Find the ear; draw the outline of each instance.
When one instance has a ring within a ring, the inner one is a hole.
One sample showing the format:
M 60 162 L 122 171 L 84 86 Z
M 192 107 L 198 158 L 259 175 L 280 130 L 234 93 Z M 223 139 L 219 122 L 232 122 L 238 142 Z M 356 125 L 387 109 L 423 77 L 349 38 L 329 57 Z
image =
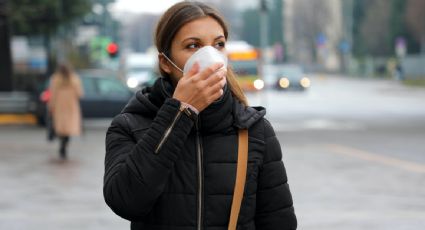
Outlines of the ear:
M 158 55 L 159 65 L 160 69 L 164 71 L 165 73 L 170 74 L 171 74 L 171 67 L 172 69 L 171 65 L 168 60 L 164 57 L 162 53 L 159 53 Z

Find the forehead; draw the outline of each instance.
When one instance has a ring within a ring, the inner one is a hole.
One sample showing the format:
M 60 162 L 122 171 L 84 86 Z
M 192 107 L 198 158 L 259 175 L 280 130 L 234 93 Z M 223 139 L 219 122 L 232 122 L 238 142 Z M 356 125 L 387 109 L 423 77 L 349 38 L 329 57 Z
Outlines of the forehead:
M 222 27 L 214 18 L 207 16 L 192 21 L 186 24 L 180 28 L 175 37 L 176 42 L 177 41 L 181 41 L 187 39 L 185 38 L 195 37 L 201 39 L 206 39 L 215 38 L 219 36 L 224 36 L 224 31 Z

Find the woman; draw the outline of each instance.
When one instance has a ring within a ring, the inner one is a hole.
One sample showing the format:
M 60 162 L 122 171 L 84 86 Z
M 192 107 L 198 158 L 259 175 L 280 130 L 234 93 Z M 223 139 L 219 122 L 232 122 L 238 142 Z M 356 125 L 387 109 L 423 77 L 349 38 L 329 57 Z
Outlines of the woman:
M 230 69 L 225 70 L 222 63 L 210 65 L 206 70 L 200 70 L 200 64 L 193 64 L 188 72 L 182 71 L 188 59 L 201 47 L 212 46 L 224 54 L 228 31 L 224 21 L 217 11 L 202 3 L 196 2 L 180 2 L 168 9 L 161 18 L 157 26 L 155 37 L 156 46 L 159 52 L 159 66 L 162 78 L 158 79 L 152 87 L 138 91 L 121 113 L 112 122 L 106 134 L 106 146 L 104 188 L 105 201 L 116 214 L 131 221 L 131 229 L 227 229 L 232 201 L 238 155 L 238 129 L 248 129 L 249 135 L 248 168 L 244 196 L 238 220 L 238 229 L 296 229 L 297 223 L 278 141 L 269 122 L 264 119 L 265 112 L 264 108 L 247 107 L 247 102 Z
M 80 135 L 81 131 L 81 120 L 80 101 L 79 101 L 83 94 L 80 80 L 77 74 L 73 72 L 70 66 L 65 64 L 60 64 L 55 72 L 51 77 L 50 86 L 51 97 L 48 103 L 48 108 L 53 118 L 53 124 L 54 130 L 60 141 L 60 145 L 59 154 L 62 160 L 67 158 L 67 147 L 70 140 L 70 136 Z

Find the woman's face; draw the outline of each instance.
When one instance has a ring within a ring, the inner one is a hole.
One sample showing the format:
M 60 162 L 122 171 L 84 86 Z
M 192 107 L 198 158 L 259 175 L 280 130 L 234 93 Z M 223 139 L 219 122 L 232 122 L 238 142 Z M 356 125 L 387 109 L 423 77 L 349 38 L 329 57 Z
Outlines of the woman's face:
M 172 41 L 170 59 L 181 69 L 183 69 L 184 65 L 191 55 L 204 46 L 212 46 L 222 52 L 225 52 L 225 45 L 226 39 L 224 35 L 224 31 L 220 24 L 216 20 L 208 16 L 190 22 L 181 27 Z M 177 82 L 184 74 L 171 65 L 164 57 L 160 57 L 161 67 L 165 72 L 171 75 L 173 81 Z

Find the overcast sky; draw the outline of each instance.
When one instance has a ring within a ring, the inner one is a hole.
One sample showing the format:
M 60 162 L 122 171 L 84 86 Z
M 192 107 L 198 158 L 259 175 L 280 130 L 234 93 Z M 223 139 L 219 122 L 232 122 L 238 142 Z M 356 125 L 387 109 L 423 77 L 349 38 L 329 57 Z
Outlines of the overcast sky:
M 127 12 L 138 13 L 151 13 L 158 14 L 163 12 L 172 5 L 180 1 L 181 0 L 154 0 L 150 1 L 132 0 L 116 0 L 111 9 L 117 13 Z M 256 5 L 257 0 L 245 0 L 243 1 L 235 1 L 236 5 L 240 7 L 251 7 Z
M 156 0 L 150 1 L 130 0 L 117 0 L 114 4 L 112 8 L 115 11 L 122 12 L 143 13 L 160 13 L 164 11 L 169 7 L 177 2 L 179 2 L 179 0 Z

